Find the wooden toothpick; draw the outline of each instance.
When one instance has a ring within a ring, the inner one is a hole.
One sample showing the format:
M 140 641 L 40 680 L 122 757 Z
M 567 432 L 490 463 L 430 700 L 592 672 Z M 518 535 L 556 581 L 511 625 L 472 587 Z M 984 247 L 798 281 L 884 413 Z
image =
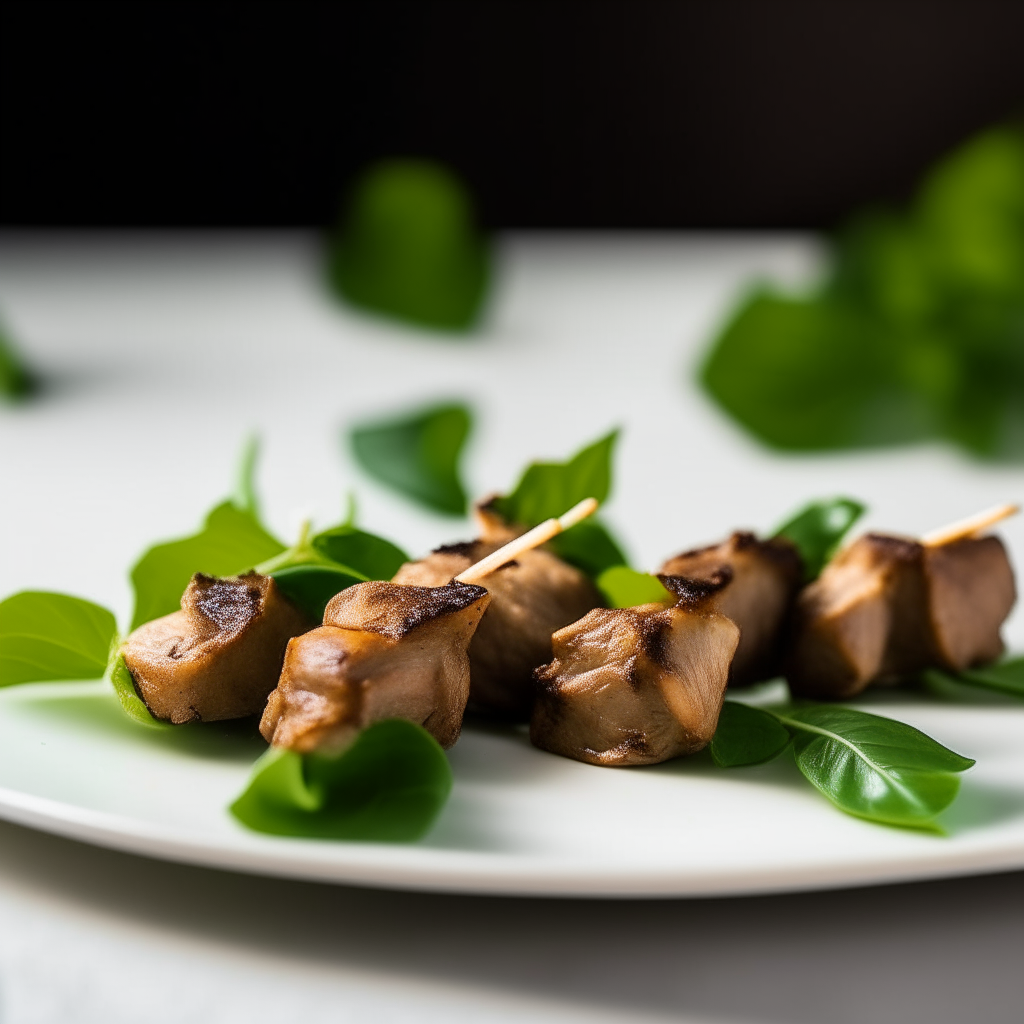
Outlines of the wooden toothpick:
M 575 525 L 593 513 L 599 507 L 595 498 L 586 498 L 559 518 L 551 518 L 511 541 L 465 570 L 454 579 L 463 583 L 474 583 L 509 562 L 514 560 L 517 556 L 546 542 L 561 532 Z
M 932 531 L 922 536 L 921 541 L 925 546 L 938 546 L 962 539 L 969 538 L 998 522 L 1017 514 L 1021 510 L 1019 505 L 1006 503 L 994 507 Z

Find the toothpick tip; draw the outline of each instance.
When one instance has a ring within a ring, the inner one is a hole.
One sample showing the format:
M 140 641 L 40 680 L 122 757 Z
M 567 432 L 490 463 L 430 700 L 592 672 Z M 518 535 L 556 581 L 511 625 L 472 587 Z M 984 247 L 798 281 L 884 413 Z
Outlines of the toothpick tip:
M 930 532 L 921 538 L 922 543 L 928 546 L 937 546 L 972 537 L 991 526 L 1020 512 L 1021 505 L 1013 503 L 1004 503 L 983 511 L 972 516 Z
M 558 521 L 562 530 L 567 530 L 595 512 L 600 503 L 594 497 L 588 497 L 580 502 L 560 517 Z

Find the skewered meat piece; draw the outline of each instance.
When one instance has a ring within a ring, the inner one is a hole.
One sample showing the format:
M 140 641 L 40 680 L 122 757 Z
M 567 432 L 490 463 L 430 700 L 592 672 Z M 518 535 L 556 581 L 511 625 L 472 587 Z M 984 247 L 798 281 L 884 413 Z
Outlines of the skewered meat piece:
M 466 650 L 491 597 L 483 587 L 453 581 L 438 587 L 415 587 L 374 580 L 352 586 L 333 597 L 325 610 L 324 625 L 290 641 L 277 687 L 271 692 L 259 729 L 271 744 L 302 752 L 343 749 L 361 728 L 385 718 L 405 718 L 423 726 L 446 748 L 458 739 L 469 690 L 469 661 Z
M 740 629 L 726 616 L 714 610 L 715 598 L 726 583 L 724 575 L 714 580 L 698 581 L 663 575 L 658 578 L 677 598 L 675 606 L 655 603 L 624 609 L 597 609 L 553 635 L 554 660 L 536 671 L 538 693 L 531 721 L 530 740 L 540 748 L 595 765 L 616 766 L 651 764 L 700 750 L 710 742 L 718 722 L 731 663 L 740 639 Z
M 533 670 L 552 658 L 551 634 L 603 603 L 600 595 L 587 576 L 548 551 L 538 549 L 521 553 L 515 560 L 485 579 L 492 600 L 469 646 L 470 672 L 470 708 L 479 712 L 522 721 L 528 720 L 534 697 Z M 507 541 L 510 535 L 499 530 L 490 533 L 491 539 L 441 547 L 423 560 L 403 565 L 394 578 L 395 583 L 419 586 L 437 586 L 447 582 Z
M 819 699 L 848 699 L 872 684 L 932 667 L 956 671 L 996 659 L 1004 648 L 998 631 L 1017 598 L 1013 573 L 1003 544 L 997 537 L 959 538 L 945 544 L 923 544 L 915 540 L 880 534 L 867 534 L 838 554 L 815 582 L 804 588 L 797 600 L 792 641 L 786 664 L 786 675 L 794 694 Z
M 802 581 L 803 567 L 795 546 L 783 537 L 761 541 L 753 533 L 737 531 L 720 544 L 682 553 L 666 561 L 659 571 L 663 574 L 708 580 L 724 574 L 730 578 L 712 599 L 712 608 L 736 623 L 740 630 L 740 640 L 730 671 L 729 686 L 744 686 L 778 675 L 785 624 L 794 599 Z
M 259 713 L 275 686 L 289 640 L 313 626 L 304 615 L 282 596 L 272 578 L 252 572 L 234 578 L 218 578 L 195 573 L 182 598 L 181 610 L 142 625 L 128 637 L 121 651 L 139 694 L 154 717 L 179 724 L 195 721 L 212 721 L 243 717 Z

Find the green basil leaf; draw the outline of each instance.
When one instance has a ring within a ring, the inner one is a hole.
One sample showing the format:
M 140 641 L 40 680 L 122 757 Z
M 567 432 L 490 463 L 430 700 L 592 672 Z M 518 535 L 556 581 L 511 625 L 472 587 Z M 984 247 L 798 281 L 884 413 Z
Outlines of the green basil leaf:
M 528 467 L 511 494 L 493 499 L 491 507 L 508 522 L 532 527 L 548 519 L 557 517 L 585 498 L 592 497 L 603 503 L 611 489 L 611 459 L 619 431 L 615 430 L 606 436 L 581 450 L 565 463 L 535 462 Z
M 489 249 L 475 226 L 472 203 L 467 189 L 449 169 L 424 160 L 392 160 L 371 167 L 356 185 L 350 197 L 340 237 L 332 242 L 329 253 L 329 274 L 335 289 L 352 304 L 418 325 L 452 331 L 471 329 L 481 311 L 490 278 Z
M 701 371 L 704 386 L 727 412 L 766 443 L 789 450 L 814 450 L 944 438 L 983 458 L 1024 458 L 1024 440 L 1015 425 L 1024 396 L 1024 362 L 1020 341 L 1024 310 L 1024 133 L 1015 125 L 983 132 L 940 161 L 925 178 L 913 203 L 904 212 L 869 211 L 857 216 L 837 240 L 830 275 L 806 298 L 761 292 L 744 300 L 715 341 Z
M 366 579 L 381 580 L 391 580 L 403 563 L 411 560 L 405 552 L 390 541 L 347 524 L 343 524 L 315 535 L 311 540 L 311 546 L 325 558 L 361 573 Z
M 113 614 L 105 608 L 84 599 L 53 592 L 24 591 L 13 595 L 0 603 L 0 686 L 50 680 L 82 680 L 102 678 L 116 634 L 116 622 Z
M 915 728 L 893 720 L 842 707 L 819 705 L 806 705 L 772 712 L 792 734 L 797 765 L 806 778 L 824 795 L 845 812 L 885 824 L 924 828 L 954 800 L 959 788 L 958 774 L 976 763 L 948 749 Z
M 370 725 L 341 755 L 305 754 L 273 747 L 256 763 L 248 787 L 230 808 L 233 815 L 252 830 L 280 835 L 385 842 L 412 842 L 424 836 L 448 799 L 452 783 L 451 769 L 443 750 L 426 730 L 406 720 L 392 719 Z
M 258 521 L 260 517 L 259 501 L 255 485 L 255 472 L 260 450 L 260 441 L 256 435 L 251 435 L 245 443 L 239 461 L 235 492 L 231 502 L 238 508 L 248 513 Z
M 464 515 L 467 508 L 466 492 L 460 477 L 460 459 L 472 425 L 471 411 L 463 404 L 449 403 L 384 421 L 365 424 L 351 429 L 350 440 L 355 457 L 364 470 L 378 481 L 407 497 L 439 513 L 456 516 Z
M 286 567 L 269 573 L 284 596 L 314 622 L 322 622 L 326 605 L 338 593 L 350 586 L 368 579 L 365 575 L 347 568 L 313 564 Z
M 0 331 L 0 394 L 10 399 L 17 399 L 25 397 L 35 389 L 35 381 L 24 365 L 10 341 L 5 332 Z
M 249 570 L 284 551 L 285 546 L 268 533 L 253 515 L 226 501 L 210 512 L 201 531 L 193 536 L 156 545 L 147 550 L 130 571 L 135 594 L 135 605 L 131 628 L 179 609 L 181 598 L 193 574 L 199 572 L 215 576 L 232 576 Z
M 781 753 L 790 742 L 790 733 L 773 714 L 755 707 L 727 700 L 723 705 L 716 730 L 710 745 L 711 756 L 718 767 L 737 767 L 761 764 L 773 759 Z
M 810 503 L 777 529 L 774 536 L 788 538 L 796 547 L 804 566 L 805 580 L 809 581 L 817 578 L 821 571 L 838 549 L 844 536 L 865 511 L 864 505 L 850 498 L 840 497 Z
M 132 720 L 138 724 L 151 729 L 166 730 L 176 728 L 170 722 L 157 719 L 151 713 L 145 703 L 139 695 L 132 676 L 121 654 L 111 660 L 108 672 L 108 677 L 124 713 Z
M 553 538 L 548 545 L 558 557 L 579 569 L 594 579 L 611 567 L 627 564 L 627 559 L 620 546 L 603 523 L 597 519 L 589 518 Z
M 1024 699 L 1024 658 L 1018 657 L 980 668 L 969 669 L 958 673 L 952 673 L 935 670 L 926 670 L 925 675 L 950 679 L 961 684 L 990 690 Z
M 596 585 L 610 608 L 626 608 L 651 603 L 660 602 L 671 603 L 674 599 L 655 576 L 639 572 L 623 565 L 610 567 L 597 577 Z
M 882 371 L 871 347 L 862 342 L 869 330 L 858 310 L 826 298 L 796 299 L 761 290 L 742 303 L 716 340 L 700 372 L 703 386 L 732 417 L 768 445 L 785 450 L 817 450 L 862 444 L 872 398 L 879 389 L 878 378 Z

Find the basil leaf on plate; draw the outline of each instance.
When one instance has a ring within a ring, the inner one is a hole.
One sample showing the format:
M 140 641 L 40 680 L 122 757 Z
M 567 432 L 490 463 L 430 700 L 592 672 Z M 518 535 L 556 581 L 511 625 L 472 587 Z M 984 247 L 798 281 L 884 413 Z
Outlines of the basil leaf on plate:
M 953 801 L 959 789 L 959 774 L 976 763 L 950 750 L 908 724 L 848 708 L 815 704 L 771 711 L 792 734 L 797 765 L 806 778 L 835 805 L 850 814 L 891 825 L 927 828 L 933 819 Z
M 229 809 L 238 820 L 254 830 L 278 835 L 385 842 L 412 842 L 422 837 L 430 828 L 449 796 L 453 775 L 443 750 L 424 728 L 402 719 L 389 719 L 367 727 L 341 755 L 303 754 L 272 747 L 255 765 L 248 787 Z
M 352 304 L 421 326 L 452 331 L 466 331 L 474 325 L 484 302 L 490 277 L 490 250 L 477 228 L 470 195 L 464 184 L 445 166 L 424 160 L 389 160 L 373 166 L 358 180 L 350 196 L 340 236 L 332 242 L 329 253 L 329 276 L 335 289 Z
M 723 705 L 716 730 L 710 745 L 711 756 L 718 767 L 737 767 L 761 764 L 771 760 L 780 754 L 790 742 L 790 733 L 773 714 L 756 707 L 728 700 Z
M 349 524 L 343 524 L 315 535 L 310 542 L 313 549 L 326 558 L 363 575 L 366 579 L 381 580 L 390 580 L 409 557 L 402 549 L 386 539 L 361 530 Z
M 865 510 L 865 505 L 850 498 L 840 497 L 829 500 L 815 501 L 807 505 L 777 529 L 774 536 L 788 538 L 796 547 L 804 566 L 805 580 L 809 581 L 815 579 L 837 550 L 844 536 Z
M 601 521 L 592 517 L 577 524 L 566 531 L 555 536 L 548 544 L 558 557 L 579 569 L 595 580 L 607 569 L 626 565 L 627 559 L 619 545 Z
M 22 591 L 0 602 L 0 686 L 50 680 L 83 680 L 101 678 L 105 671 L 116 632 L 116 620 L 111 612 L 95 603 L 76 597 L 52 592 Z
M 1015 697 L 1024 698 L 1024 658 L 1018 657 L 984 667 L 964 670 L 958 673 L 931 669 L 925 671 L 924 675 L 937 677 L 941 679 L 948 679 L 961 684 L 994 691 Z
M 536 462 L 529 465 L 511 494 L 493 499 L 490 506 L 508 522 L 532 527 L 550 518 L 561 516 L 565 511 L 586 498 L 593 497 L 599 502 L 605 502 L 611 487 L 611 459 L 619 431 L 615 430 L 606 436 L 581 450 L 565 463 Z
M 627 608 L 645 604 L 660 602 L 669 603 L 674 599 L 655 576 L 639 572 L 623 565 L 611 567 L 600 574 L 595 583 L 610 608 Z
M 269 573 L 286 599 L 306 614 L 309 619 L 318 623 L 322 622 L 326 606 L 335 595 L 350 586 L 368 580 L 367 576 L 344 567 L 313 564 L 289 566 Z
M 177 728 L 169 722 L 160 720 L 154 717 L 138 693 L 132 676 L 122 655 L 118 655 L 111 663 L 108 676 L 123 711 L 134 722 L 147 728 L 163 730 Z
M 223 577 L 243 573 L 285 551 L 285 546 L 268 533 L 253 515 L 228 501 L 217 506 L 208 515 L 201 531 L 189 537 L 156 545 L 146 551 L 130 571 L 135 594 L 135 607 L 132 618 L 131 629 L 179 609 L 182 596 L 193 574 L 197 572 Z
M 460 476 L 460 461 L 472 424 L 471 412 L 464 404 L 447 403 L 392 419 L 355 426 L 350 433 L 351 446 L 356 459 L 365 471 L 381 483 L 406 497 L 442 514 L 462 517 L 467 510 L 467 495 Z

